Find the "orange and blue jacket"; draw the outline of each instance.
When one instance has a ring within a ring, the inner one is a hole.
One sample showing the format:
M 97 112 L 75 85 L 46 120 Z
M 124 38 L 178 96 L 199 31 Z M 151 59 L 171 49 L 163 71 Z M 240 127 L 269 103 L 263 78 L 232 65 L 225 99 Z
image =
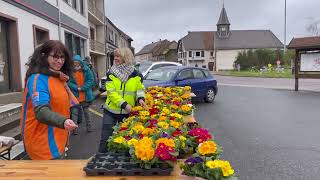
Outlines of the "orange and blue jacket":
M 48 105 L 52 111 L 65 117 L 66 119 L 70 117 L 70 111 L 71 101 L 68 92 L 65 87 L 64 82 L 58 78 L 53 76 L 49 76 L 42 74 L 32 74 L 28 79 L 25 87 L 22 111 L 21 116 L 21 131 L 22 137 L 26 151 L 30 158 L 36 160 L 42 160 L 59 159 L 63 153 L 64 153 L 68 138 L 68 130 L 63 129 L 45 124 L 36 119 L 34 108 L 39 106 Z

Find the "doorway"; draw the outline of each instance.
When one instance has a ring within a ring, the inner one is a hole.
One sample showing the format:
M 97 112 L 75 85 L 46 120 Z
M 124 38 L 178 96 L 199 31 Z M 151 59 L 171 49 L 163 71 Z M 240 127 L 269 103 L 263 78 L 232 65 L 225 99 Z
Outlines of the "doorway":
M 214 71 L 214 62 L 208 62 L 208 67 L 210 71 Z
M 8 38 L 8 25 L 9 23 L 7 21 L 0 19 L 0 93 L 6 93 L 10 91 L 10 66 L 8 57 L 8 49 L 9 51 L 8 45 L 9 47 Z

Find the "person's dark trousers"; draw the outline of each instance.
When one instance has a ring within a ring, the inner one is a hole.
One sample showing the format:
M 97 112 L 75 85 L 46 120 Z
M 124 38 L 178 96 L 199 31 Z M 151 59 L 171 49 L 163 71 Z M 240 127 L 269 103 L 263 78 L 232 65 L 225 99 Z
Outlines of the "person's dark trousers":
M 86 122 L 86 127 L 88 132 L 91 132 L 92 130 L 92 121 L 89 114 L 89 108 L 91 103 L 85 102 L 83 102 L 81 103 L 82 107 L 84 116 L 84 118 Z
M 102 127 L 101 136 L 99 147 L 99 151 L 100 153 L 104 153 L 107 152 L 107 142 L 108 138 L 112 135 L 113 131 L 113 126 L 115 126 L 117 122 L 121 122 L 123 119 L 128 117 L 128 115 L 122 115 L 110 113 L 109 111 L 105 110 L 104 109 L 103 119 L 103 123 Z

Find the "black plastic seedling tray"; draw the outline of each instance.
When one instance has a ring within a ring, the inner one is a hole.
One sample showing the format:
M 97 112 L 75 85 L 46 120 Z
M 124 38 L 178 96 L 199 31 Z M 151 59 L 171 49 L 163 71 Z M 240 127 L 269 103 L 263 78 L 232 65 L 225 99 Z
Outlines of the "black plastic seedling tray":
M 165 163 L 161 164 L 159 168 L 144 169 L 140 168 L 138 164 L 131 162 L 130 161 L 130 157 L 115 153 L 107 153 L 103 154 L 97 154 L 91 158 L 90 159 L 86 166 L 83 170 L 85 171 L 87 176 L 166 176 L 170 175 L 173 170 L 173 168 L 169 166 L 169 165 Z

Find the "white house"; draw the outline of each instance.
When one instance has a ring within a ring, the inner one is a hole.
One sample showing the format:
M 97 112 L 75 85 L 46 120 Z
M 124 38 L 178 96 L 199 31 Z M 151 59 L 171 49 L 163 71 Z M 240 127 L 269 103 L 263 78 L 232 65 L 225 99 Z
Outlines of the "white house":
M 49 39 L 56 40 L 61 40 L 68 48 L 72 54 L 79 54 L 84 57 L 89 54 L 88 35 L 87 0 L 16 0 L 2 0 L 0 3 L 0 59 L 0 93 L 5 93 L 17 91 L 21 91 L 24 85 L 24 79 L 26 71 L 26 67 L 25 65 L 32 54 L 36 46 Z
M 214 62 L 214 45 L 213 41 L 214 37 L 214 33 L 212 32 L 200 31 L 197 32 L 190 32 L 178 42 L 178 61 L 184 65 L 200 67 L 207 68 L 211 69 L 211 67 Z

